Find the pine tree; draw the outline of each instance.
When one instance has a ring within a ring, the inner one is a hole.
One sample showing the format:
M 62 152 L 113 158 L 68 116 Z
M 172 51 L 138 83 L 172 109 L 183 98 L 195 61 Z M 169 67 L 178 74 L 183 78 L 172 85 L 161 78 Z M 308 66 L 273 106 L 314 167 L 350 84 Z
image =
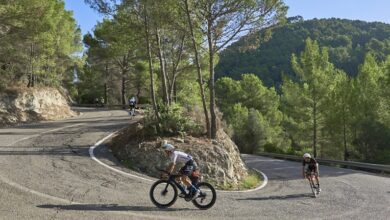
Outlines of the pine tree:
M 290 133 L 301 133 L 299 136 L 303 138 L 295 138 L 299 140 L 311 141 L 314 157 L 317 157 L 317 150 L 323 140 L 321 134 L 324 124 L 324 114 L 327 110 L 326 101 L 325 103 L 326 98 L 329 94 L 335 71 L 333 66 L 330 62 L 326 48 L 320 49 L 316 41 L 312 41 L 311 39 L 307 39 L 305 49 L 298 58 L 295 54 L 292 57 L 292 66 L 299 79 L 299 82 L 295 83 L 291 81 L 285 83 L 282 87 L 284 101 L 288 107 L 286 108 L 295 108 L 291 113 L 293 114 L 288 114 L 289 119 L 293 120 L 296 128 Z M 309 143 L 306 141 L 305 145 Z

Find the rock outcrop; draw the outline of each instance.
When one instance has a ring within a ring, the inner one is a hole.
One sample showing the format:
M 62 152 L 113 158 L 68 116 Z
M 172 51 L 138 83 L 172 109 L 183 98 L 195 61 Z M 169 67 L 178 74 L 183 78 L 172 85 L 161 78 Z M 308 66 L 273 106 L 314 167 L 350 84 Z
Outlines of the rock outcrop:
M 34 88 L 30 89 L 24 88 L 19 88 L 15 89 L 9 89 L 0 93 L 0 125 L 13 124 L 23 122 L 29 122 L 41 120 L 55 120 L 74 116 L 77 114 L 71 110 L 66 100 L 57 89 L 49 88 Z
M 110 147 L 116 157 L 124 162 L 134 170 L 147 174 L 151 176 L 158 177 L 160 173 L 156 169 L 156 167 L 165 168 L 170 161 L 161 148 L 162 141 L 165 140 L 172 144 L 179 150 L 187 153 L 193 156 L 200 169 L 203 179 L 214 184 L 234 187 L 238 185 L 240 181 L 248 175 L 248 171 L 241 158 L 238 148 L 225 132 L 221 130 L 218 133 L 218 138 L 212 141 L 202 138 L 187 137 L 153 138 L 141 141 L 136 134 L 143 131 L 135 128 L 129 128 L 124 130 L 116 137 L 111 142 Z

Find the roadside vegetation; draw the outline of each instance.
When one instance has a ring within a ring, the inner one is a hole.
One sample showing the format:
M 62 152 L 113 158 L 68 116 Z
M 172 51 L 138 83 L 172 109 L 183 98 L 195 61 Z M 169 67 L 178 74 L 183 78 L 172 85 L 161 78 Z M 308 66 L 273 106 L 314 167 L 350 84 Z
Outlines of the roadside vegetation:
M 390 149 L 387 143 L 390 137 L 389 96 L 387 90 L 390 80 L 390 57 L 383 61 L 378 61 L 374 54 L 367 53 L 363 63 L 359 65 L 357 77 L 350 77 L 343 71 L 335 67 L 329 60 L 328 49 L 319 47 L 318 43 L 308 38 L 304 50 L 299 54 L 292 54 L 291 62 L 296 78 L 284 76 L 279 93 L 274 87 L 267 88 L 258 77 L 252 74 L 243 74 L 241 80 L 236 80 L 226 77 L 220 78 L 217 82 L 217 91 L 218 103 L 233 133 L 233 138 L 243 152 L 249 153 L 264 152 L 269 152 L 301 155 L 305 152 L 312 152 L 315 157 L 362 161 L 376 163 L 390 163 Z
M 300 17 L 286 18 L 287 7 L 282 0 L 151 0 L 129 1 L 107 0 L 84 0 L 96 11 L 106 16 L 104 20 L 96 25 L 92 33 L 81 36 L 71 12 L 65 10 L 63 0 L 22 0 L 18 1 L 2 0 L 0 6 L 0 90 L 15 86 L 34 87 L 38 86 L 65 87 L 77 103 L 95 103 L 97 99 L 105 104 L 126 104 L 129 97 L 135 96 L 139 104 L 148 103 L 151 107 L 146 114 L 144 123 L 145 129 L 149 135 L 173 136 L 180 135 L 202 136 L 208 139 L 215 139 L 220 128 L 224 128 L 235 141 L 243 153 L 272 152 L 300 155 L 304 152 L 312 152 L 315 157 L 361 161 L 377 163 L 390 163 L 390 95 L 387 89 L 390 83 L 390 30 L 387 24 L 332 19 L 328 21 L 324 20 L 303 21 Z M 87 50 L 81 55 L 83 42 Z

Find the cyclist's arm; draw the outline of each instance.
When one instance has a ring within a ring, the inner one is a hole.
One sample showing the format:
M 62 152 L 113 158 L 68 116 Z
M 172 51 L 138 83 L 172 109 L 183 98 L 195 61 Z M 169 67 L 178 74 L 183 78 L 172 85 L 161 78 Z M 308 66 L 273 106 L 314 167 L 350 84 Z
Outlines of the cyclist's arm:
M 316 163 L 316 168 L 317 176 L 319 173 L 319 165 L 320 164 Z
M 175 163 L 171 162 L 173 163 L 170 163 L 168 167 L 167 172 L 169 172 L 170 175 L 173 171 L 175 167 Z
M 302 175 L 305 179 L 306 176 L 305 175 L 305 166 L 302 166 Z
M 171 156 L 171 162 L 168 167 L 167 172 L 169 172 L 171 174 L 173 171 L 175 167 L 176 163 L 176 161 L 178 156 L 174 151 L 173 156 L 172 158 Z

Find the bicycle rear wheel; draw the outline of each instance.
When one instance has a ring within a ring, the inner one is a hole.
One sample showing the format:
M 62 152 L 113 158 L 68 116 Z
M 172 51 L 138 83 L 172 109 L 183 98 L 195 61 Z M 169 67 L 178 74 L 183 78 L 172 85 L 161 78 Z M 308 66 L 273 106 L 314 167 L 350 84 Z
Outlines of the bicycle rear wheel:
M 171 206 L 176 202 L 177 198 L 177 188 L 170 181 L 166 180 L 157 180 L 152 186 L 150 190 L 150 198 L 154 205 L 155 205 L 160 208 L 166 208 Z
M 203 210 L 211 208 L 215 203 L 217 197 L 216 192 L 212 185 L 208 183 L 204 182 L 201 182 L 197 184 L 197 188 L 201 191 L 200 192 L 197 198 L 193 200 L 192 201 L 193 204 L 198 208 Z

